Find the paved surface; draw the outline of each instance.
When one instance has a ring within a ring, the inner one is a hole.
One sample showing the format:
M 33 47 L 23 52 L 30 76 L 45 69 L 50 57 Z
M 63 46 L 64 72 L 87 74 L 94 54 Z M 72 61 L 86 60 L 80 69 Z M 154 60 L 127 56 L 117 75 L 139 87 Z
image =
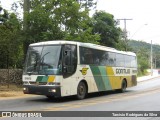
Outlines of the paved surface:
M 138 82 L 142 82 L 143 81 L 152 79 L 160 76 L 160 74 L 158 74 L 158 70 L 154 69 L 153 72 L 153 74 L 151 75 L 139 77 L 137 79 Z M 149 72 L 151 71 L 149 70 L 148 70 Z
M 138 86 L 128 89 L 126 93 L 121 93 L 119 94 L 115 92 L 106 92 L 108 93 L 90 95 L 87 99 L 83 100 L 76 100 L 72 98 L 66 98 L 59 101 L 51 101 L 47 99 L 44 97 L 40 96 L 29 98 L 24 98 L 13 100 L 0 101 L 0 110 L 9 111 L 19 110 L 26 111 L 38 111 L 36 110 L 43 111 L 107 111 L 156 111 L 160 111 L 160 101 L 159 103 L 160 95 L 160 78 L 154 78 L 151 80 L 149 80 L 142 82 L 139 83 Z M 68 120 L 97 120 L 150 120 L 159 120 L 160 118 L 154 117 L 128 117 L 130 118 L 124 117 L 94 117 L 83 117 L 83 116 L 78 118 L 76 117 L 58 117 L 50 118 L 52 117 L 46 118 L 37 118 L 35 119 L 38 120 L 63 120 L 64 118 Z M 26 120 L 28 118 L 11 118 L 14 120 Z M 10 120 L 10 118 L 0 118 L 6 120 Z M 35 118 L 30 118 L 30 120 L 34 120 Z

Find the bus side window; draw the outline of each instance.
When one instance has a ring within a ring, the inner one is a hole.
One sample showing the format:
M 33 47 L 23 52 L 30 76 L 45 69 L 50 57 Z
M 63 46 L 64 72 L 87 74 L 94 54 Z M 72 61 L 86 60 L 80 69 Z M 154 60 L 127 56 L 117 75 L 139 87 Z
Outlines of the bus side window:
M 63 54 L 64 58 L 63 63 L 63 67 L 64 77 L 68 77 L 73 74 L 76 70 L 77 64 L 77 54 L 76 45 L 65 45 L 64 50 L 64 54 L 63 52 L 64 56 Z
M 71 51 L 64 51 L 64 57 L 65 61 L 64 59 L 64 65 L 71 65 Z

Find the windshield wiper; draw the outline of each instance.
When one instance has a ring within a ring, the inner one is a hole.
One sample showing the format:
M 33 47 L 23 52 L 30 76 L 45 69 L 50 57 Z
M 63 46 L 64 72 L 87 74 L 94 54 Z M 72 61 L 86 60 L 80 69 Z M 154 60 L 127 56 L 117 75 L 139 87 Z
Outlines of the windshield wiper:
M 41 56 L 40 63 L 42 59 L 43 60 L 46 55 L 50 53 L 51 52 L 49 52 L 45 53 L 42 57 Z M 43 62 L 42 61 L 42 63 L 43 63 Z
M 40 66 L 42 63 L 42 68 L 43 70 L 44 61 L 44 57 L 51 52 L 48 52 L 44 54 L 41 58 L 39 64 L 38 75 L 40 70 Z

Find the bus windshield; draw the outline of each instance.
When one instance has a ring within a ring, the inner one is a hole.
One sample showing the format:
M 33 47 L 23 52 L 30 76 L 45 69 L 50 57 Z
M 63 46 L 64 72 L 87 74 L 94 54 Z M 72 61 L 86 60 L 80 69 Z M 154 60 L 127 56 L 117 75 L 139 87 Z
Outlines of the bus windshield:
M 50 45 L 46 46 L 31 46 L 29 47 L 26 59 L 25 66 L 23 74 L 34 75 L 57 75 L 61 74 L 62 70 L 61 49 L 61 45 Z

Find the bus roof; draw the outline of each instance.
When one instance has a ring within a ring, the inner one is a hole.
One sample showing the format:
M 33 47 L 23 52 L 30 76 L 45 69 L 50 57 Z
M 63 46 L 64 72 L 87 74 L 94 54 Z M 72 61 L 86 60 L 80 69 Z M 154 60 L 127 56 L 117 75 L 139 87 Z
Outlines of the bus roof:
M 123 54 L 134 56 L 136 56 L 136 54 L 132 52 L 120 51 L 114 48 L 104 46 L 100 45 L 98 45 L 90 43 L 85 43 L 73 41 L 58 40 L 54 40 L 56 41 L 47 41 L 35 43 L 28 45 L 31 46 L 35 46 L 48 45 L 52 45 L 57 44 L 55 45 L 60 44 L 58 45 L 65 44 L 71 44 L 80 46 L 90 48 L 101 50 L 112 52 Z

